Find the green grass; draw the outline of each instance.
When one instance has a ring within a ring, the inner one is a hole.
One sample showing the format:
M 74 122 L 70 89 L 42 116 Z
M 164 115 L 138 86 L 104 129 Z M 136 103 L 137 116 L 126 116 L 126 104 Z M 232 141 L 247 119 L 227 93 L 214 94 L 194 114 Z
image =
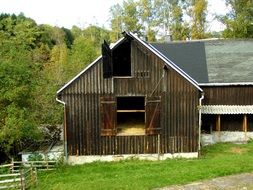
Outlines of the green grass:
M 167 186 L 177 184 L 184 184 L 198 180 L 214 178 L 215 177 L 253 171 L 253 142 L 249 142 L 248 144 L 234 145 L 236 144 L 218 144 L 213 146 L 205 147 L 202 151 L 203 155 L 198 159 L 176 159 L 161 161 L 146 161 L 132 160 L 106 163 L 102 162 L 98 162 L 89 164 L 72 166 L 67 166 L 61 167 L 54 171 L 41 173 L 39 175 L 39 181 L 38 186 L 34 189 L 51 189 L 55 190 L 80 189 L 129 189 L 133 190 L 138 189 L 149 189 Z

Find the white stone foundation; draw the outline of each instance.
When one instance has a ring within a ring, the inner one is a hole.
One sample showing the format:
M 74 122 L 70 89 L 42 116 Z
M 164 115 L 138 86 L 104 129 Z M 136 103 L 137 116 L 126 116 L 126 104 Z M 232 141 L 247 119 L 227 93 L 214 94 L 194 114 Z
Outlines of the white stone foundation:
M 221 132 L 214 131 L 216 132 L 212 132 L 212 134 L 201 134 L 201 144 L 204 146 L 217 143 L 224 142 L 245 143 L 251 139 L 253 139 L 253 132 L 248 132 L 230 131 L 219 131 Z
M 159 154 L 161 155 L 155 154 L 133 154 L 115 155 L 104 155 L 100 156 L 96 155 L 92 156 L 69 156 L 68 159 L 68 163 L 72 165 L 79 164 L 90 163 L 96 161 L 110 162 L 111 161 L 118 161 L 128 159 L 135 159 L 146 160 L 150 160 L 154 161 L 161 160 L 176 158 L 196 158 L 198 157 L 198 153 L 196 152 L 192 152 L 190 153 L 183 153 L 165 154 Z

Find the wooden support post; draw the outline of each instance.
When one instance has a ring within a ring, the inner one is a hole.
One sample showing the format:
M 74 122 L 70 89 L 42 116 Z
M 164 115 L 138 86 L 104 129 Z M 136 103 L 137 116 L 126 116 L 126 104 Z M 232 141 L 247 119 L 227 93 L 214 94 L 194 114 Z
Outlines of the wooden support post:
M 35 182 L 36 187 L 38 185 L 37 172 L 37 168 L 34 168 L 34 172 Z
M 157 148 L 158 160 L 160 160 L 160 134 L 158 134 L 158 135 L 157 139 L 158 137 L 157 142 Z
M 12 166 L 11 167 L 11 172 L 14 173 L 15 172 L 14 169 L 14 158 L 12 158 L 11 161 Z
M 220 113 L 218 116 L 217 114 L 216 121 L 216 131 L 219 131 L 220 133 L 221 127 L 221 118 Z
M 25 190 L 25 178 L 23 169 L 21 169 L 20 172 L 20 180 L 21 186 L 21 190 Z
M 244 114 L 243 121 L 243 131 L 246 132 L 247 132 L 248 128 L 247 121 L 247 116 L 248 115 Z

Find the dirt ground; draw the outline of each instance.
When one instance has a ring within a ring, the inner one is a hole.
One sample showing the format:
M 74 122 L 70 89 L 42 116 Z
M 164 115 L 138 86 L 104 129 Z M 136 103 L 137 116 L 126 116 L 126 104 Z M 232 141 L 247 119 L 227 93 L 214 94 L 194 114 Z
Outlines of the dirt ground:
M 216 178 L 210 180 L 206 180 L 192 183 L 190 184 L 179 186 L 173 186 L 161 188 L 158 190 L 253 190 L 253 173 L 243 173 L 245 174 L 241 174 L 235 175 L 222 177 Z

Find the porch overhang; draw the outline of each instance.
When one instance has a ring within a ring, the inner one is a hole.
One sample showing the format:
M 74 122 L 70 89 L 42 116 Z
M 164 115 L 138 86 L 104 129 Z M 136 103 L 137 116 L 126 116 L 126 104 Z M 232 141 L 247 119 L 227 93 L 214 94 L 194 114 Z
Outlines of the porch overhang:
M 204 114 L 215 114 L 219 115 L 232 114 L 253 114 L 253 105 L 203 105 L 201 108 L 201 113 Z

